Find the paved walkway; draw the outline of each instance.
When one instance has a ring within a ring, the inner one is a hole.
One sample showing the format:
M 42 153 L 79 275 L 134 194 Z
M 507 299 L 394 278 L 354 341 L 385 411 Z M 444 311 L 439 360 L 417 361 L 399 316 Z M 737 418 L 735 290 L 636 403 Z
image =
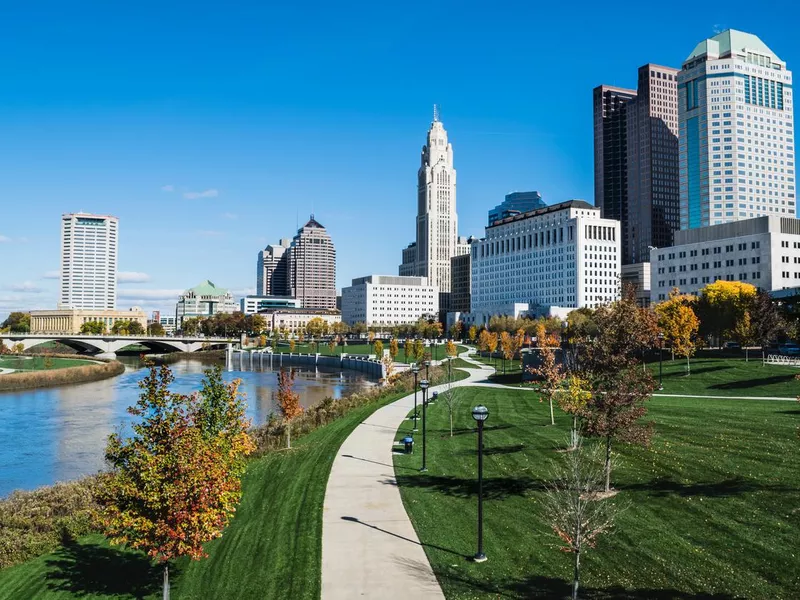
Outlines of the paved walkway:
M 356 428 L 343 443 L 333 463 L 326 490 L 323 513 L 322 556 L 322 600 L 350 600 L 356 598 L 372 598 L 384 600 L 443 600 L 443 594 L 403 505 L 394 472 L 392 454 L 396 432 L 414 405 L 414 398 L 412 394 L 378 410 Z M 480 368 L 466 369 L 470 377 L 453 383 L 453 387 L 476 384 L 484 380 L 493 370 L 463 355 L 459 356 Z M 447 385 L 439 385 L 428 390 L 442 392 Z

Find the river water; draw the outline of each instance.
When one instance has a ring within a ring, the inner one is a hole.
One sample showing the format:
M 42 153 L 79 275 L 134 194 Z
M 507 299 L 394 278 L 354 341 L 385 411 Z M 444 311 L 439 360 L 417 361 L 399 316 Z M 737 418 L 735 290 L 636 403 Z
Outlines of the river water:
M 30 489 L 95 473 L 104 467 L 103 455 L 108 435 L 131 421 L 125 409 L 134 404 L 140 392 L 137 384 L 145 374 L 138 359 L 122 359 L 126 364 L 126 372 L 115 378 L 90 383 L 10 393 L 0 393 L 0 498 L 15 489 Z M 306 366 L 294 367 L 296 374 L 295 389 L 300 395 L 302 405 L 308 406 L 328 397 L 338 398 L 347 393 L 370 387 L 375 384 L 360 372 Z M 254 425 L 264 423 L 276 408 L 277 372 L 268 365 L 234 364 L 234 370 L 223 372 L 226 382 L 239 377 L 243 381 L 240 390 L 246 394 L 247 415 Z M 199 389 L 204 370 L 212 364 L 188 358 L 170 365 L 175 376 L 172 391 L 188 393 Z

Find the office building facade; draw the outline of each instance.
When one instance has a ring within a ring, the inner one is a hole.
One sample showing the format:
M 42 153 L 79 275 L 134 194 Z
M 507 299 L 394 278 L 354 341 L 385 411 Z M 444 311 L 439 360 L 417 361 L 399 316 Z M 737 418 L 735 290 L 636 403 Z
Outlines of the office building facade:
M 255 314 L 269 309 L 292 308 L 300 308 L 300 302 L 295 298 L 284 296 L 248 295 L 240 299 L 239 310 L 246 315 Z
M 492 315 L 519 315 L 521 311 L 533 314 L 553 314 L 553 306 L 565 313 L 574 308 L 593 307 L 618 299 L 621 261 L 620 221 L 601 218 L 599 209 L 583 201 L 573 200 L 498 221 L 486 229 L 486 237 L 471 244 L 472 279 L 470 323 L 485 324 Z
M 206 280 L 198 285 L 185 291 L 179 298 L 176 307 L 176 317 L 175 321 L 177 329 L 182 329 L 184 319 L 189 318 L 206 318 L 219 313 L 233 313 L 238 311 L 239 305 L 234 299 L 231 293 L 226 289 L 218 287 L 210 281 Z
M 638 95 L 635 90 L 605 85 L 600 85 L 593 90 L 594 154 L 595 205 L 600 209 L 601 218 L 617 220 L 621 222 L 623 261 L 628 262 L 626 241 L 628 221 L 628 180 L 627 119 L 628 104 Z
M 683 293 L 696 294 L 708 284 L 720 280 L 745 282 L 767 291 L 771 291 L 800 286 L 800 220 L 795 218 L 772 216 L 755 218 L 676 232 L 674 246 L 657 250 L 651 263 L 651 299 L 653 303 L 665 300 L 673 288 L 677 288 Z
M 383 325 L 390 326 L 417 322 L 422 317 L 436 317 L 439 310 L 439 290 L 434 286 L 429 285 L 426 278 L 411 276 L 370 275 L 352 280 L 352 285 L 342 289 L 342 320 L 350 325 L 361 322 L 367 325 Z
M 624 264 L 649 262 L 650 247 L 664 247 L 672 244 L 674 231 L 680 228 L 679 162 L 677 87 L 677 69 L 647 63 L 638 69 L 637 96 L 626 105 L 627 128 L 627 153 L 626 232 L 622 235 L 626 246 L 623 250 Z
M 330 236 L 325 228 L 317 221 L 312 214 L 308 222 L 294 236 L 289 252 L 290 295 L 298 300 L 303 308 L 336 309 L 336 251 Z
M 61 264 L 60 273 L 59 308 L 99 310 L 114 310 L 116 306 L 118 242 L 118 218 L 111 216 L 82 213 L 62 214 L 61 223 Z
M 289 259 L 289 249 L 292 241 L 288 239 L 281 239 L 277 245 L 269 245 L 263 250 L 259 252 L 257 263 L 257 276 L 256 291 L 259 296 L 285 296 L 290 294 Z
M 471 302 L 471 277 L 472 273 L 471 266 L 471 252 L 468 252 L 451 258 L 451 288 L 449 312 L 455 312 L 466 313 L 470 312 Z M 475 239 L 471 238 L 470 246 Z
M 450 259 L 458 253 L 458 220 L 456 208 L 456 172 L 453 161 L 453 149 L 448 140 L 448 135 L 434 108 L 434 117 L 427 135 L 427 142 L 421 152 L 421 165 L 418 171 L 416 231 L 416 243 L 403 250 L 403 262 L 399 268 L 400 275 L 425 277 L 430 285 L 440 290 L 440 307 L 446 311 L 450 289 Z
M 341 314 L 337 309 L 305 308 L 288 308 L 268 309 L 259 313 L 265 318 L 267 331 L 273 332 L 282 332 L 294 337 L 305 334 L 308 323 L 315 318 L 319 318 L 326 322 L 330 331 L 335 324 L 342 321 Z
M 678 94 L 680 141 L 680 207 L 681 229 L 697 228 L 768 215 L 784 217 L 796 217 L 792 75 L 783 61 L 755 35 L 733 30 L 727 30 L 698 44 L 684 62 L 678 77 Z
M 110 332 L 116 322 L 138 322 L 146 331 L 147 321 L 146 313 L 137 306 L 126 311 L 105 309 L 79 309 L 69 308 L 65 309 L 30 311 L 31 318 L 30 333 L 40 334 L 76 335 L 81 333 L 81 328 L 85 323 L 96 322 L 102 323 L 106 332 Z

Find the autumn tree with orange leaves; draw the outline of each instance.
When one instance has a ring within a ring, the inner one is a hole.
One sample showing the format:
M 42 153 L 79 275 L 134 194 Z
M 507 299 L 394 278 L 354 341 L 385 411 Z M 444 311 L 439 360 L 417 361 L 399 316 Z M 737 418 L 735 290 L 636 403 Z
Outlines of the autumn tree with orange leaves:
M 561 390 L 562 384 L 566 376 L 563 366 L 557 362 L 555 350 L 559 345 L 553 336 L 548 336 L 544 323 L 538 321 L 535 330 L 540 353 L 541 363 L 538 367 L 528 367 L 529 372 L 541 378 L 543 384 L 539 387 L 540 397 L 540 402 L 547 398 L 549 404 L 551 425 L 555 425 L 553 404 Z
M 164 598 L 169 596 L 169 560 L 185 556 L 196 560 L 206 557 L 202 544 L 220 536 L 232 517 L 241 498 L 241 478 L 245 468 L 244 457 L 255 449 L 247 431 L 249 423 L 244 417 L 244 403 L 238 390 L 239 382 L 223 384 L 220 370 L 207 371 L 201 392 L 193 395 L 176 394 L 168 389 L 174 378 L 167 365 L 158 368 L 151 366 L 148 374 L 139 384 L 142 391 L 138 402 L 127 410 L 135 419 L 132 425 L 133 435 L 124 439 L 118 432 L 110 436 L 105 454 L 111 470 L 102 475 L 98 495 L 105 534 L 111 542 L 141 550 L 164 566 L 163 576 Z
M 298 393 L 294 391 L 294 382 L 295 376 L 293 370 L 281 369 L 278 374 L 278 382 L 277 403 L 286 425 L 287 437 L 287 448 L 291 448 L 291 424 L 292 420 L 299 416 L 304 410 L 300 403 L 300 397 Z

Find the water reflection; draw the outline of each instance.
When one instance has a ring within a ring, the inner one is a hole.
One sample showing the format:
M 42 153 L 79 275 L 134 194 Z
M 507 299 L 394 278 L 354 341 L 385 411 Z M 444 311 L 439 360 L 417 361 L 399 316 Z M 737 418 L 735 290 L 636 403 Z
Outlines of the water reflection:
M 126 429 L 131 420 L 125 409 L 136 402 L 139 392 L 138 383 L 145 374 L 136 359 L 123 359 L 128 367 L 123 375 L 109 380 L 49 389 L 0 394 L 0 496 L 4 496 L 14 489 L 28 489 L 93 473 L 103 468 L 103 453 L 108 435 L 119 428 Z M 242 379 L 241 390 L 246 394 L 247 414 L 254 424 L 264 423 L 276 408 L 277 369 L 256 359 L 253 363 L 232 364 L 233 370 L 222 372 L 225 380 Z M 343 394 L 375 385 L 361 373 L 304 366 L 293 368 L 296 374 L 295 389 L 300 395 L 302 405 L 306 407 L 327 397 L 340 398 Z M 173 391 L 189 393 L 199 389 L 204 371 L 211 363 L 194 360 L 184 360 L 171 365 L 175 378 Z

